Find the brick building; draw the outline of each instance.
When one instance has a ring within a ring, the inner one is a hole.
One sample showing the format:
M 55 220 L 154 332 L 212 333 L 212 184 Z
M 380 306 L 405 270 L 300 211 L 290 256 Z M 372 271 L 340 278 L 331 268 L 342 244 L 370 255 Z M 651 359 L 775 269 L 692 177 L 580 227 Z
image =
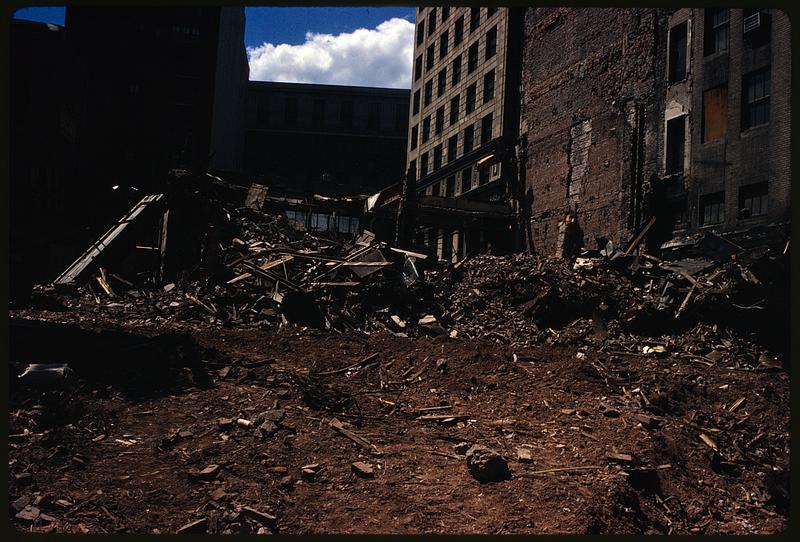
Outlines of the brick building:
M 637 9 L 533 8 L 526 11 L 523 71 L 523 109 L 521 130 L 527 144 L 526 183 L 529 190 L 534 249 L 546 255 L 567 255 L 582 247 L 595 248 L 595 238 L 606 238 L 621 246 L 652 217 L 657 218 L 647 240 L 654 249 L 673 238 L 710 230 L 729 231 L 789 219 L 790 176 L 789 149 L 790 90 L 789 20 L 778 10 L 706 9 Z
M 273 209 L 286 211 L 292 221 L 303 224 L 307 229 L 352 232 L 359 230 L 364 199 L 370 194 L 399 182 L 404 172 L 409 100 L 409 90 L 348 86 L 254 81 L 249 83 L 246 117 L 246 132 L 244 170 L 247 175 L 268 187 Z
M 790 89 L 791 74 L 790 25 L 788 16 L 779 10 L 709 8 L 705 9 L 680 9 L 668 14 L 669 60 L 664 78 L 667 82 L 662 136 L 664 143 L 660 181 L 654 192 L 655 207 L 664 226 L 661 236 L 692 234 L 705 229 L 731 231 L 790 219 L 790 122 L 791 112 Z
M 511 165 L 518 136 L 519 102 L 520 41 L 524 11 L 520 9 L 439 6 L 417 8 L 408 141 L 408 168 L 418 195 L 418 200 L 414 218 L 416 244 L 427 248 L 443 259 L 456 259 L 474 251 L 506 252 L 514 247 L 515 217 L 510 195 L 518 173 Z
M 657 176 L 661 144 L 660 133 L 665 83 L 660 75 L 664 72 L 665 45 L 658 37 L 665 34 L 665 20 L 656 9 L 610 8 L 532 8 L 526 12 L 523 72 L 523 117 L 521 130 L 527 146 L 526 182 L 530 199 L 534 249 L 541 254 L 563 256 L 574 252 L 580 246 L 595 247 L 595 236 L 608 238 L 618 245 L 642 224 L 644 216 L 644 195 L 650 183 Z
M 285 193 L 300 196 L 312 193 L 325 195 L 362 194 L 373 192 L 398 181 L 404 170 L 409 97 L 409 90 L 331 85 L 251 81 L 249 85 L 246 115 L 246 138 L 244 168 L 247 173 L 267 175 L 267 185 Z

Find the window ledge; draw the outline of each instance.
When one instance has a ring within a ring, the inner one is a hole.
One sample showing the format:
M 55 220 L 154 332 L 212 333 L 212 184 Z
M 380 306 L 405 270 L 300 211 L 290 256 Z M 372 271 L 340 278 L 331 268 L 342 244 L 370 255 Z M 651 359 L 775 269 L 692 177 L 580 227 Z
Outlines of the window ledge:
M 680 85 L 685 84 L 689 81 L 688 74 L 686 76 L 679 80 L 678 80 L 671 82 L 668 81 L 668 87 L 672 88 L 671 87 Z
M 722 56 L 728 54 L 730 47 L 729 48 L 724 50 L 715 52 L 710 54 L 703 57 L 704 62 L 706 62 Z
M 770 123 L 768 122 L 759 125 L 748 128 L 740 132 L 740 137 L 745 138 L 752 137 L 756 134 L 765 131 L 765 129 L 769 127 Z
M 705 148 L 712 147 L 716 145 L 725 144 L 727 139 L 723 137 L 719 139 L 711 141 L 703 142 L 699 143 L 701 148 Z

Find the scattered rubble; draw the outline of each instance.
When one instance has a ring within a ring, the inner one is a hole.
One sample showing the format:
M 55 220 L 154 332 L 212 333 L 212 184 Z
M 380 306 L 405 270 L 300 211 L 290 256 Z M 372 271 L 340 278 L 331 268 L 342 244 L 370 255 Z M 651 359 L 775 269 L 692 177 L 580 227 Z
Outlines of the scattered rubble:
M 73 270 L 75 281 L 37 288 L 32 307 L 12 311 L 9 465 L 10 517 L 16 528 L 41 532 L 192 532 L 236 534 L 293 532 L 590 533 L 771 533 L 788 526 L 789 485 L 788 346 L 788 244 L 776 249 L 752 232 L 741 238 L 708 234 L 652 257 L 631 241 L 621 252 L 605 241 L 572 261 L 525 255 L 474 255 L 453 265 L 376 241 L 368 232 L 355 239 L 294 230 L 285 218 L 260 212 L 258 189 L 246 205 L 229 202 L 210 191 L 197 194 L 215 234 L 195 235 L 197 259 L 190 265 L 132 269 L 114 254 L 99 251 Z M 58 362 L 71 386 L 31 386 L 30 374 Z M 179 205 L 180 199 L 169 193 L 151 205 Z

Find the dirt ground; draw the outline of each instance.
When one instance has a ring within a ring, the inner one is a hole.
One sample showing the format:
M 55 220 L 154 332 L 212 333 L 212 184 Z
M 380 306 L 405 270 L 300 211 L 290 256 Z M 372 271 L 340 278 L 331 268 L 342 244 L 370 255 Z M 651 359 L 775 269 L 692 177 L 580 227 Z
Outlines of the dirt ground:
M 780 532 L 787 527 L 789 502 L 789 375 L 781 370 L 741 370 L 667 354 L 635 355 L 548 346 L 519 349 L 479 340 L 398 337 L 392 334 L 341 334 L 290 327 L 274 331 L 171 326 L 125 326 L 98 318 L 82 321 L 66 313 L 12 311 L 15 324 L 50 322 L 52 326 L 12 337 L 9 455 L 10 519 L 18 530 L 41 532 L 108 533 L 173 533 L 194 522 L 186 531 L 218 533 L 556 534 L 611 533 L 744 534 Z M 487 445 L 508 459 L 511 478 L 483 484 L 471 475 L 464 458 L 453 449 L 461 442 Z M 68 362 L 76 372 L 71 387 L 60 390 L 33 389 L 17 382 L 16 374 L 31 362 Z M 87 329 L 100 345 L 68 339 Z M 353 462 L 371 465 L 373 477 L 356 474 Z M 520 461 L 518 448 L 529 449 L 531 462 Z M 345 430 L 330 426 L 335 417 Z M 257 422 L 246 428 L 236 420 Z

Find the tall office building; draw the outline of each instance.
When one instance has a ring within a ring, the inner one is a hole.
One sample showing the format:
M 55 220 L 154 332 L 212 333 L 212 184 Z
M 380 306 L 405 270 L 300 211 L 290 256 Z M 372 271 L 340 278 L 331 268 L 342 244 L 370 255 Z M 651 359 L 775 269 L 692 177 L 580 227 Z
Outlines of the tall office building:
M 517 181 L 515 167 L 510 167 L 518 137 L 522 24 L 525 11 L 520 9 L 482 7 L 437 7 L 417 8 L 407 158 L 408 170 L 415 180 L 418 202 L 414 217 L 416 243 L 435 251 L 440 258 L 454 260 L 474 251 L 506 252 L 514 248 L 515 224 L 511 193 Z

